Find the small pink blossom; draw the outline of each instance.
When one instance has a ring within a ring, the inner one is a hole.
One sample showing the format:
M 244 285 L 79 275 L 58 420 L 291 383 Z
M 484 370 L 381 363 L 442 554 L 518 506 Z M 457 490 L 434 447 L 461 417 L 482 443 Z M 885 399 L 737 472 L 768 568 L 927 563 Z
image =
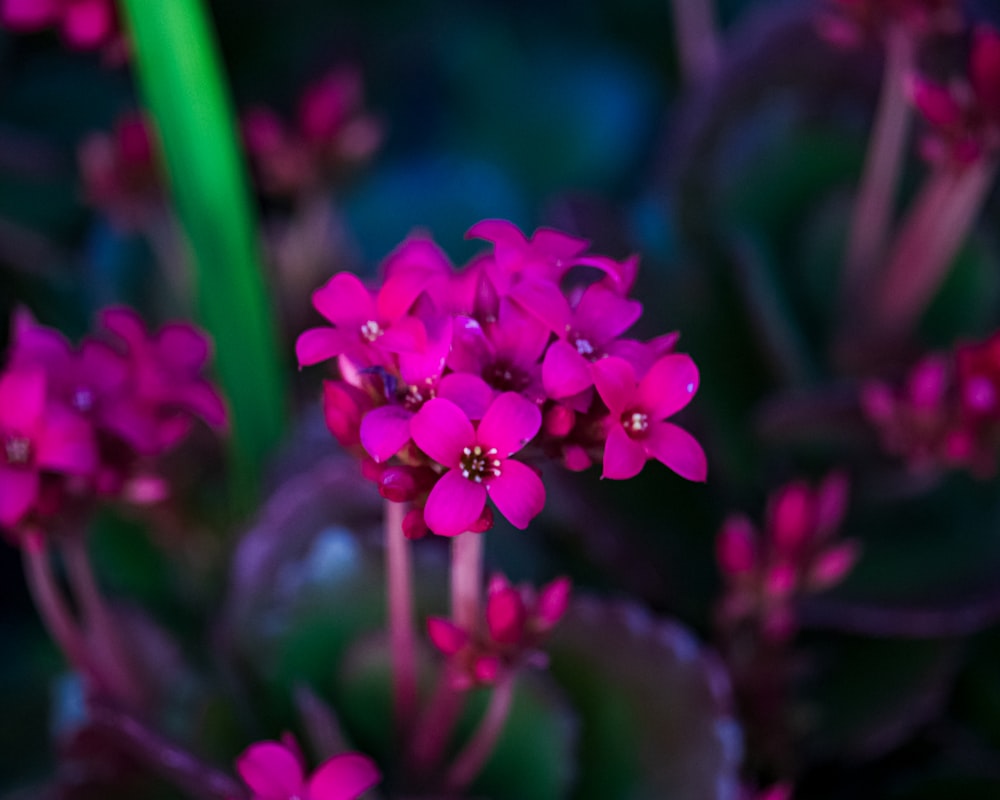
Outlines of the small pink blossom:
M 91 50 L 116 45 L 120 37 L 118 19 L 113 0 L 0 0 L 0 21 L 6 27 L 19 32 L 33 32 L 52 27 L 59 27 L 68 46 L 80 50 Z
M 474 427 L 466 414 L 454 403 L 443 398 L 436 398 L 425 404 L 410 422 L 411 435 L 418 448 L 446 469 L 429 494 L 424 514 L 428 527 L 438 535 L 453 536 L 468 530 L 482 515 L 488 497 L 512 524 L 522 529 L 542 510 L 545 498 L 544 485 L 535 470 L 511 457 L 534 438 L 541 426 L 541 413 L 537 406 L 516 393 L 508 392 L 498 396 L 486 411 L 478 427 Z
M 307 775 L 298 749 L 284 742 L 264 741 L 250 746 L 236 760 L 237 771 L 252 794 L 252 800 L 355 800 L 379 783 L 381 776 L 373 761 L 368 757 L 358 753 L 346 753 L 332 757 L 319 766 L 311 775 Z
M 40 497 L 43 474 L 52 473 L 69 476 L 88 477 L 97 467 L 97 455 L 91 428 L 84 420 L 70 410 L 49 402 L 46 374 L 39 369 L 0 372 L 0 527 L 13 528 L 28 515 Z
M 637 380 L 633 366 L 622 358 L 610 357 L 591 364 L 596 389 L 609 410 L 607 442 L 605 446 L 603 478 L 629 479 L 641 471 L 647 459 L 654 458 L 688 480 L 705 481 L 707 476 L 707 463 L 703 449 L 690 434 L 677 426 L 663 420 L 687 406 L 697 390 L 700 376 L 694 363 L 687 355 L 671 354 L 659 359 L 641 379 Z
M 433 617 L 428 620 L 428 632 L 434 646 L 449 659 L 452 681 L 456 688 L 465 689 L 477 685 L 492 685 L 523 665 L 545 666 L 546 660 L 539 647 L 565 614 L 569 604 L 571 585 L 567 578 L 558 578 L 537 592 L 527 586 L 514 586 L 500 573 L 490 579 L 482 624 L 475 630 L 467 630 L 446 619 Z
M 721 604 L 720 618 L 729 625 L 747 619 L 754 621 L 768 638 L 782 640 L 789 637 L 795 629 L 794 604 L 802 594 L 824 591 L 840 583 L 856 564 L 860 550 L 858 543 L 852 540 L 833 541 L 847 509 L 847 480 L 841 473 L 832 473 L 815 489 L 803 481 L 794 481 L 778 489 L 770 498 L 764 531 L 760 533 L 749 519 L 741 515 L 733 515 L 726 519 L 716 538 L 716 556 L 728 588 Z

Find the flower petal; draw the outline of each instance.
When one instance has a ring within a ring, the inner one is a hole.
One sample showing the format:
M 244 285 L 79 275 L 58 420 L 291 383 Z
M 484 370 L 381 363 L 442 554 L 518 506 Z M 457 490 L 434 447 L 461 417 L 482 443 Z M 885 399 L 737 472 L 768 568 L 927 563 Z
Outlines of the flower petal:
M 519 461 L 511 459 L 502 463 L 500 476 L 490 479 L 487 486 L 490 497 L 497 508 L 514 526 L 522 530 L 526 528 L 532 519 L 540 513 L 544 505 L 546 495 L 544 485 L 540 477 L 533 469 Z
M 371 759 L 358 753 L 346 753 L 332 758 L 320 766 L 309 781 L 308 796 L 311 800 L 355 800 L 379 782 L 381 778 L 379 771 Z
M 660 422 L 651 424 L 647 435 L 643 442 L 646 452 L 674 471 L 680 476 L 692 481 L 704 482 L 707 478 L 707 459 L 701 446 L 688 432 L 673 424 Z
M 298 338 L 295 345 L 297 359 L 300 366 L 309 366 L 343 354 L 348 350 L 355 338 L 352 334 L 332 328 L 325 327 L 309 329 L 303 332 Z
M 569 329 L 572 317 L 569 303 L 556 285 L 549 281 L 537 279 L 524 279 L 511 290 L 509 296 L 524 312 L 535 317 L 550 330 L 558 336 L 563 336 Z
M 636 384 L 635 371 L 630 363 L 621 358 L 613 357 L 607 357 L 591 364 L 590 368 L 595 388 L 616 421 L 627 408 L 633 403 L 636 392 Z
M 13 527 L 30 509 L 37 499 L 39 490 L 39 475 L 36 470 L 10 467 L 4 463 L 0 463 L 0 526 Z
M 469 634 L 463 629 L 450 620 L 437 617 L 430 617 L 427 621 L 427 627 L 428 635 L 435 647 L 446 656 L 454 655 L 467 645 L 469 641 Z
M 425 522 L 431 531 L 441 536 L 454 536 L 465 533 L 474 525 L 479 518 L 485 505 L 487 494 L 486 489 L 483 485 L 464 478 L 459 471 L 452 469 L 441 476 L 430 493 L 424 511 Z
M 505 458 L 522 449 L 538 432 L 541 426 L 542 418 L 541 412 L 537 405 L 515 392 L 505 392 L 494 400 L 480 422 L 477 434 L 477 442 L 485 448 L 496 448 L 501 458 Z
M 593 379 L 589 368 L 590 364 L 575 348 L 562 340 L 556 340 L 547 350 L 542 366 L 542 374 L 543 384 L 548 395 L 555 399 L 564 398 L 579 393 L 592 385 Z
M 420 320 L 413 317 L 403 317 L 393 323 L 391 327 L 385 330 L 384 334 L 375 341 L 376 347 L 393 353 L 410 352 L 422 352 L 427 346 L 427 333 L 424 325 Z
M 603 459 L 603 471 L 602 478 L 621 480 L 632 478 L 642 470 L 647 460 L 647 456 L 642 446 L 630 438 L 620 424 L 612 424 L 607 437 Z
M 493 391 L 483 379 L 477 376 L 462 372 L 455 372 L 444 377 L 438 385 L 437 396 L 449 399 L 461 408 L 471 420 L 481 420 L 492 402 L 494 395 Z
M 453 468 L 457 466 L 464 448 L 473 446 L 476 442 L 476 436 L 472 424 L 461 408 L 451 401 L 444 398 L 435 398 L 426 403 L 413 417 L 410 422 L 410 434 L 416 444 L 423 452 L 442 465 Z
M 0 377 L 0 430 L 5 429 L 29 437 L 34 433 L 41 420 L 45 405 L 46 389 L 46 375 L 40 368 L 31 368 L 6 373 Z
M 369 291 L 357 276 L 349 272 L 340 272 L 335 275 L 325 284 L 312 294 L 312 304 L 323 316 L 336 325 L 346 327 L 356 327 L 375 319 L 375 304 Z
M 656 361 L 639 383 L 637 394 L 638 405 L 648 413 L 653 420 L 661 420 L 679 411 L 687 405 L 696 392 L 699 384 L 699 371 L 690 356 L 683 354 L 669 354 Z
M 97 454 L 90 425 L 75 415 L 54 411 L 47 416 L 44 428 L 38 432 L 35 443 L 37 447 L 36 463 L 43 469 L 78 475 L 88 475 L 97 468 Z
M 596 345 L 605 343 L 622 334 L 638 320 L 642 313 L 642 304 L 634 300 L 627 299 L 599 284 L 594 284 L 584 292 L 575 310 L 572 323 L 574 330 L 583 335 Z
M 255 795 L 255 800 L 286 800 L 302 792 L 304 777 L 302 767 L 294 753 L 285 745 L 275 741 L 266 741 L 253 744 L 243 752 L 236 761 L 237 770 L 243 780 Z
M 486 606 L 486 619 L 488 632 L 494 642 L 510 645 L 517 644 L 521 641 L 525 633 L 524 629 L 527 618 L 527 611 L 520 592 L 508 585 L 490 592 L 488 598 Z
M 361 422 L 360 433 L 362 446 L 376 462 L 386 461 L 398 452 L 410 439 L 410 421 L 414 414 L 399 406 L 390 405 L 377 408 L 365 414 Z

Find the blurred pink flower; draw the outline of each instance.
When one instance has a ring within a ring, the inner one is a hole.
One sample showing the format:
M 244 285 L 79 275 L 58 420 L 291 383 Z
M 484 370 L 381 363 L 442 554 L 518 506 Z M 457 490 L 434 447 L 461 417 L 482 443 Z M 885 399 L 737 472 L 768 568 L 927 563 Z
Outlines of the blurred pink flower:
M 358 753 L 347 753 L 334 756 L 319 766 L 312 774 L 307 776 L 299 752 L 288 744 L 275 741 L 264 741 L 252 745 L 243 752 L 236 761 L 237 771 L 252 793 L 252 800 L 355 800 L 382 780 L 380 774 L 372 759 Z

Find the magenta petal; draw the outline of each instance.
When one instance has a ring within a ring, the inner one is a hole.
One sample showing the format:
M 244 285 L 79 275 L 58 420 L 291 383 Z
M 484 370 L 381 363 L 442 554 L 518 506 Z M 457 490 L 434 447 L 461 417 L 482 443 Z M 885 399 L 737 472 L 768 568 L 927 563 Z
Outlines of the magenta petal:
M 184 386 L 173 399 L 186 410 L 205 421 L 210 426 L 217 429 L 224 428 L 227 422 L 227 410 L 224 400 L 213 385 L 206 381 L 199 380 Z
M 603 459 L 603 478 L 622 480 L 632 478 L 642 470 L 647 460 L 647 456 L 642 446 L 630 438 L 620 424 L 612 424 L 607 437 Z
M 106 391 L 115 392 L 123 388 L 129 377 L 129 362 L 105 343 L 92 340 L 84 340 L 80 346 L 79 361 L 80 370 L 88 381 Z
M 496 642 L 502 644 L 516 644 L 520 642 L 523 636 L 527 613 L 521 594 L 514 587 L 506 586 L 490 592 L 486 609 L 487 628 L 492 639 Z
M 36 501 L 39 490 L 39 475 L 34 469 L 14 468 L 0 462 L 0 526 L 12 527 L 26 514 Z
M 375 318 L 375 304 L 369 291 L 357 276 L 348 272 L 340 272 L 335 275 L 325 284 L 314 292 L 312 298 L 313 306 L 327 319 L 338 326 L 351 327 L 359 326 Z
M 577 238 L 557 230 L 548 228 L 537 228 L 531 239 L 532 250 L 549 256 L 557 260 L 568 259 L 581 253 L 587 249 L 591 243 L 587 240 Z
M 65 10 L 63 20 L 63 31 L 68 42 L 74 46 L 82 49 L 95 48 L 107 39 L 111 32 L 114 24 L 111 0 L 73 0 Z
M 536 364 L 541 357 L 551 337 L 551 331 L 536 318 L 527 314 L 517 306 L 503 298 L 499 305 L 497 322 L 488 328 L 488 333 L 498 357 L 509 359 L 510 363 L 525 364 Z
M 429 494 L 424 513 L 425 522 L 430 530 L 439 535 L 446 536 L 454 536 L 462 534 L 469 530 L 479 518 L 485 505 L 487 494 L 484 485 L 464 478 L 459 471 L 453 469 L 442 475 Z
M 469 634 L 450 620 L 436 617 L 429 617 L 427 623 L 428 636 L 440 652 L 447 656 L 454 655 L 467 645 L 469 641 Z
M 376 342 L 376 346 L 388 351 L 396 353 L 407 352 L 422 352 L 427 346 L 427 333 L 424 325 L 420 320 L 413 317 L 403 317 L 392 324 Z
M 707 462 L 705 454 L 701 446 L 689 433 L 675 425 L 661 422 L 651 424 L 647 436 L 643 441 L 646 452 L 674 471 L 680 476 L 692 481 L 704 482 L 707 478 Z
M 634 369 L 631 364 L 623 359 L 615 357 L 607 357 L 591 364 L 590 368 L 595 388 L 616 421 L 633 402 L 636 392 L 636 382 Z
M 562 336 L 570 329 L 571 313 L 568 302 L 556 284 L 549 281 L 537 279 L 524 279 L 511 290 L 509 296 L 524 312 L 535 317 L 555 334 Z
M 59 10 L 56 0 L 1 0 L 0 5 L 0 21 L 5 26 L 17 31 L 33 31 L 53 23 L 58 17 Z
M 523 448 L 538 432 L 541 426 L 542 418 L 541 412 L 537 405 L 515 392 L 507 392 L 498 396 L 489 407 L 482 419 L 477 432 L 477 442 L 486 449 L 496 448 L 501 458 L 505 458 Z
M 371 410 L 362 419 L 360 431 L 361 442 L 364 448 L 376 462 L 386 461 L 398 452 L 410 439 L 410 421 L 414 414 L 399 406 L 389 405 Z
M 309 366 L 345 353 L 357 337 L 349 333 L 332 328 L 323 327 L 308 329 L 299 336 L 296 342 L 296 355 L 300 366 Z
M 979 104 L 994 118 L 1000 114 L 1000 32 L 988 25 L 979 25 L 974 29 L 970 61 L 970 78 Z
M 493 361 L 493 349 L 478 321 L 470 317 L 458 316 L 454 318 L 452 348 L 448 358 L 448 366 L 457 371 L 480 374 L 486 365 Z
M 562 577 L 551 582 L 542 589 L 537 602 L 536 613 L 537 619 L 545 629 L 553 627 L 564 615 L 568 608 L 572 586 L 568 578 Z
M 489 495 L 499 511 L 516 527 L 522 530 L 526 528 L 532 519 L 540 513 L 544 505 L 546 495 L 544 485 L 538 474 L 528 466 L 516 460 L 507 460 L 502 464 L 500 477 L 490 479 L 488 486 Z
M 450 400 L 460 407 L 471 420 L 480 420 L 486 412 L 493 400 L 494 392 L 484 380 L 476 375 L 462 372 L 455 372 L 444 377 L 438 385 L 437 396 Z
M 36 462 L 43 469 L 78 475 L 88 475 L 97 468 L 97 455 L 90 426 L 82 419 L 67 413 L 52 413 L 48 416 L 44 429 L 38 432 L 36 440 L 37 449 Z
M 726 519 L 716 539 L 716 558 L 722 572 L 727 576 L 745 575 L 750 573 L 756 568 L 758 557 L 757 533 L 751 522 L 743 515 L 733 515 Z
M 502 243 L 523 246 L 527 241 L 519 229 L 512 223 L 506 220 L 498 219 L 487 219 L 479 222 L 472 226 L 465 234 L 465 239 L 482 239 L 495 244 Z
M 133 309 L 126 307 L 111 307 L 101 311 L 99 315 L 100 324 L 110 332 L 119 337 L 133 350 L 142 349 L 147 343 L 146 327 L 141 317 Z
M 656 361 L 640 382 L 637 391 L 638 406 L 647 412 L 653 420 L 662 420 L 684 408 L 690 401 L 696 392 L 699 384 L 699 372 L 692 359 L 685 354 L 669 354 Z
M 243 752 L 236 761 L 237 770 L 243 780 L 256 796 L 255 800 L 286 800 L 302 793 L 304 778 L 302 768 L 295 754 L 283 744 L 271 740 L 252 745 Z
M 910 81 L 909 88 L 911 100 L 928 122 L 937 127 L 949 128 L 959 125 L 962 120 L 962 110 L 947 88 L 933 81 L 918 77 L 913 77 Z
M 308 800 L 355 800 L 380 781 L 381 776 L 373 761 L 368 757 L 355 753 L 346 753 L 332 758 L 319 767 L 308 783 Z
M 31 368 L 6 373 L 0 377 L 0 430 L 6 429 L 30 437 L 41 419 L 45 404 L 46 392 L 46 375 L 40 368 Z
M 192 326 L 178 323 L 165 325 L 161 330 L 156 338 L 162 355 L 170 364 L 191 372 L 197 371 L 207 362 L 210 354 L 210 346 L 207 337 Z
M 584 292 L 574 312 L 573 328 L 582 335 L 591 340 L 592 344 L 603 344 L 622 334 L 638 320 L 642 313 L 642 306 L 639 302 L 625 298 L 599 284 L 594 284 Z
M 448 467 L 457 467 L 464 448 L 475 446 L 476 436 L 472 424 L 464 412 L 455 403 L 443 398 L 435 398 L 426 403 L 412 418 L 410 424 L 410 434 L 417 445 L 423 452 L 442 465 Z
M 590 363 L 572 346 L 562 340 L 556 340 L 547 350 L 542 366 L 542 380 L 546 393 L 555 400 L 578 394 L 592 385 L 593 379 L 590 370 Z

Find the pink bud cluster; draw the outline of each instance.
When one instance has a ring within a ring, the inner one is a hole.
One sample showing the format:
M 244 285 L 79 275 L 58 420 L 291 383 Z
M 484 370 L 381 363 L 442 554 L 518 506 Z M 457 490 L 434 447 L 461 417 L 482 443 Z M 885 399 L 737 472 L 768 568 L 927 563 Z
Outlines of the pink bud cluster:
M 334 756 L 323 763 L 311 774 L 307 775 L 303 756 L 296 742 L 289 734 L 280 741 L 265 741 L 252 744 L 236 760 L 237 771 L 251 793 L 251 800 L 356 800 L 380 782 L 381 776 L 373 761 L 368 757 L 358 753 L 346 753 Z
M 1000 149 L 1000 32 L 988 25 L 980 25 L 973 30 L 967 72 L 945 84 L 920 75 L 911 77 L 910 92 L 913 102 L 930 127 L 921 142 L 921 152 L 928 161 L 962 167 L 996 154 Z
M 100 330 L 74 347 L 58 331 L 38 324 L 25 309 L 15 312 L 8 364 L 0 374 L 0 527 L 14 531 L 23 525 L 65 515 L 88 506 L 95 497 L 118 498 L 135 503 L 160 499 L 166 490 L 156 471 L 156 461 L 184 438 L 197 418 L 218 429 L 226 425 L 226 411 L 219 393 L 202 374 L 211 351 L 207 337 L 190 325 L 173 323 L 151 334 L 136 313 L 126 308 L 109 308 L 100 313 Z
M 889 27 L 902 24 L 912 35 L 923 37 L 938 33 L 953 31 L 961 27 L 961 13 L 957 0 L 829 0 L 819 20 L 819 33 L 828 41 L 835 45 L 847 48 L 859 47 L 866 39 L 884 34 Z
M 720 608 L 721 622 L 730 625 L 749 620 L 756 624 L 767 638 L 780 641 L 788 638 L 795 630 L 794 602 L 805 593 L 823 591 L 839 583 L 850 571 L 858 556 L 858 544 L 852 540 L 833 541 L 846 510 L 847 482 L 843 475 L 833 472 L 815 490 L 801 480 L 787 484 L 770 497 L 763 534 L 743 515 L 732 515 L 723 524 L 716 541 L 717 560 L 726 583 L 726 592 Z
M 323 176 L 367 160 L 382 143 L 383 134 L 381 122 L 364 110 L 364 85 L 358 67 L 349 65 L 334 69 L 306 88 L 299 101 L 294 118 L 289 122 L 270 108 L 259 106 L 245 111 L 241 123 L 244 142 L 261 191 L 269 195 L 292 196 L 314 187 Z
M 565 613 L 569 603 L 571 587 L 568 579 L 560 578 L 545 586 L 537 593 L 529 586 L 512 586 L 502 574 L 492 576 L 488 587 L 484 624 L 474 630 L 468 630 L 447 619 L 436 617 L 428 619 L 428 632 L 432 642 L 448 660 L 450 682 L 454 688 L 462 690 L 477 686 L 495 685 L 525 665 L 544 667 L 548 660 L 538 648 Z
M 327 422 L 336 439 L 364 458 L 364 470 L 387 499 L 415 503 L 403 527 L 412 538 L 429 530 L 447 536 L 490 528 L 492 516 L 487 499 L 515 526 L 523 529 L 544 505 L 545 491 L 537 472 L 523 462 L 533 454 L 552 456 L 574 471 L 603 459 L 603 477 L 625 480 L 637 474 L 652 457 L 689 480 L 704 481 L 708 470 L 703 450 L 691 435 L 666 419 L 685 407 L 698 389 L 699 373 L 691 357 L 673 352 L 677 337 L 670 335 L 644 342 L 622 336 L 641 316 L 642 304 L 627 297 L 636 275 L 637 259 L 616 260 L 587 253 L 588 242 L 544 228 L 528 239 L 510 222 L 489 219 L 474 226 L 467 235 L 490 242 L 492 247 L 457 273 L 441 250 L 425 236 L 410 237 L 385 260 L 381 285 L 373 292 L 351 273 L 338 273 L 313 294 L 313 304 L 330 325 L 304 331 L 295 345 L 300 366 L 338 359 L 341 379 L 326 383 L 323 400 Z M 572 281 L 582 272 L 592 279 L 588 284 Z
M 113 44 L 119 39 L 119 27 L 114 0 L 0 0 L 0 23 L 11 30 L 28 33 L 53 28 L 59 29 L 68 45 L 77 50 L 94 50 Z
M 995 474 L 997 454 L 1000 445 L 1000 332 L 982 342 L 958 344 L 953 353 L 928 355 L 914 366 L 903 383 L 897 387 L 880 380 L 870 381 L 863 387 L 860 400 L 864 414 L 878 431 L 883 448 L 890 454 L 904 458 L 914 469 L 962 467 L 982 477 Z

